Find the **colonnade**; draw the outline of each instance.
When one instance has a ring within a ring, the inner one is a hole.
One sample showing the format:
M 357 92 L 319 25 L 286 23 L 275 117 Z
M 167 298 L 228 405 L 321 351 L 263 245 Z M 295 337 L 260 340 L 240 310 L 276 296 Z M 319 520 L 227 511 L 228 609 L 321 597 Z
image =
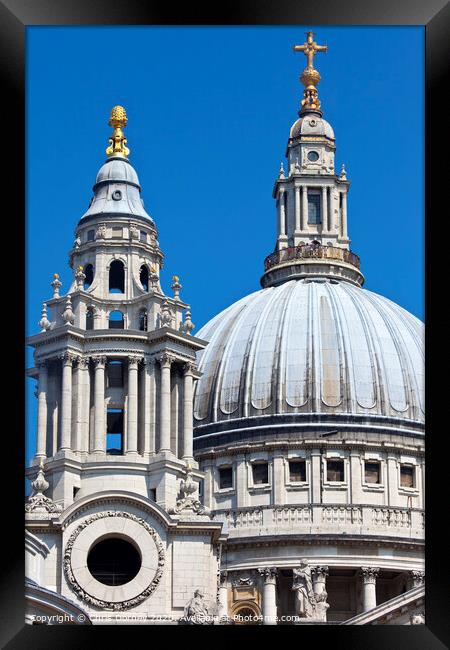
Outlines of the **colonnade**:
M 150 455 L 156 452 L 172 451 L 173 429 L 177 427 L 177 455 L 186 460 L 193 460 L 193 387 L 195 364 L 183 361 L 168 353 L 163 353 L 158 356 L 140 355 L 126 356 L 128 377 L 126 396 L 126 436 L 124 453 Z M 49 363 L 61 362 L 61 377 L 57 400 L 60 410 L 58 444 L 58 451 L 69 450 L 76 452 L 106 453 L 106 440 L 107 428 L 105 399 L 107 356 L 102 354 L 84 357 L 67 352 L 57 358 L 38 362 L 38 388 L 37 457 L 45 458 L 47 454 L 47 432 L 49 397 L 49 380 L 54 377 L 49 376 Z M 183 416 L 180 431 L 177 422 L 172 422 L 172 378 L 175 367 L 181 371 L 183 384 L 182 401 L 179 407 Z M 91 404 L 91 374 L 88 367 L 91 359 L 93 368 L 93 401 Z M 156 391 L 157 373 L 159 373 L 159 395 L 157 400 Z M 139 417 L 139 394 L 142 401 L 142 417 Z M 73 394 L 74 372 L 76 376 L 77 392 Z M 93 426 L 90 426 L 90 410 L 93 405 Z M 159 436 L 157 436 L 157 420 L 159 416 Z M 142 367 L 141 378 L 139 371 Z
M 261 602 L 262 622 L 266 625 L 276 625 L 279 614 L 277 607 L 277 580 L 279 572 L 278 567 L 261 567 L 256 570 L 262 578 Z M 361 579 L 362 593 L 362 611 L 366 612 L 377 606 L 376 591 L 376 582 L 380 572 L 380 567 L 363 566 L 357 571 L 357 576 Z M 326 582 L 329 571 L 329 566 L 309 566 L 314 594 L 318 601 L 321 600 L 320 595 L 323 594 L 326 601 Z M 226 580 L 229 573 L 221 571 L 221 580 L 219 586 L 219 603 L 221 615 L 227 614 Z M 424 584 L 425 575 L 423 571 L 409 571 L 413 587 Z M 294 582 L 293 589 L 297 588 Z
M 308 190 L 319 190 L 321 193 L 321 230 L 322 234 L 329 233 L 337 234 L 341 237 L 347 237 L 347 193 L 343 191 L 339 193 L 341 198 L 340 209 L 340 218 L 335 220 L 333 209 L 333 193 L 334 185 L 310 186 L 302 183 L 301 185 L 294 185 L 294 209 L 295 221 L 294 232 L 289 231 L 285 202 L 285 193 L 288 192 L 290 196 L 292 195 L 288 189 L 280 185 L 278 196 L 278 236 L 280 240 L 285 241 L 294 234 L 299 235 L 306 235 L 310 233 L 312 223 L 308 226 Z

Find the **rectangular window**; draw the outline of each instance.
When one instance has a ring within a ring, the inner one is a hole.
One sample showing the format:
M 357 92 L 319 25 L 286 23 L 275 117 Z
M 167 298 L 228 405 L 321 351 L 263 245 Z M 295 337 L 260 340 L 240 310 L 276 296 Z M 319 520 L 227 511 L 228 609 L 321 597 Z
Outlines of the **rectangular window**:
M 344 482 L 344 460 L 327 460 L 327 481 L 332 482 Z
M 109 454 L 119 455 L 123 454 L 123 409 L 107 409 L 107 424 L 106 447 L 106 453 Z
M 94 230 L 90 230 L 88 231 L 87 232 L 87 241 L 94 241 L 95 237 L 95 232 Z
M 156 502 L 156 488 L 155 490 L 154 488 L 149 490 L 149 496 L 150 500 Z
M 123 236 L 123 228 L 119 227 L 112 227 L 112 238 L 122 238 Z
M 414 478 L 414 467 L 411 465 L 401 465 L 400 470 L 400 483 L 402 487 L 406 487 L 413 488 L 415 483 Z
M 147 233 L 144 231 L 140 231 L 140 241 L 145 242 L 147 242 Z
M 268 479 L 268 463 L 252 463 L 252 468 L 253 484 L 255 485 L 268 484 L 269 480 Z
M 119 388 L 123 387 L 123 362 L 118 360 L 108 361 L 107 368 L 107 388 Z
M 219 469 L 219 489 L 233 488 L 233 472 L 232 467 L 223 467 Z
M 321 197 L 320 193 L 313 193 L 310 191 L 308 191 L 308 224 L 321 224 Z
M 304 460 L 289 460 L 289 478 L 290 482 L 306 482 L 306 464 Z
M 365 483 L 380 484 L 380 464 L 377 462 L 365 462 Z

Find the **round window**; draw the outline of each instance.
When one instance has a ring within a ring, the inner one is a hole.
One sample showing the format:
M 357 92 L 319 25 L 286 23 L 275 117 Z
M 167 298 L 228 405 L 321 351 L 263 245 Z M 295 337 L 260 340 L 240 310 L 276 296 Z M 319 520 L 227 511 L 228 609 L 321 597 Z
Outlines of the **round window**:
M 312 151 L 308 152 L 308 160 L 312 162 L 316 162 L 319 158 L 319 154 L 315 151 Z
M 106 538 L 94 545 L 88 554 L 87 565 L 91 575 L 103 584 L 113 586 L 123 585 L 131 581 L 137 574 L 141 567 L 141 559 L 140 554 L 136 548 L 129 542 L 123 539 L 117 538 Z
M 112 192 L 112 196 L 113 200 L 117 201 L 121 200 L 122 196 L 122 192 L 119 190 L 115 190 Z

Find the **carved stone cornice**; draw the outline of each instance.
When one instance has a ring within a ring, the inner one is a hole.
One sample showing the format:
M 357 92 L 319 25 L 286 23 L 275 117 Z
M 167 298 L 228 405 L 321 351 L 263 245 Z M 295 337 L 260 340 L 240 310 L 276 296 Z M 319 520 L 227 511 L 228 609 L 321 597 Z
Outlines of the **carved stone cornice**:
M 259 572 L 261 576 L 263 576 L 265 584 L 275 584 L 276 582 L 276 578 L 278 573 L 278 569 L 275 567 L 260 567 L 262 568 L 258 568 L 258 572 Z
M 376 579 L 379 573 L 380 569 L 375 567 L 363 566 L 365 567 L 361 567 L 358 573 L 362 578 L 364 584 L 376 584 Z

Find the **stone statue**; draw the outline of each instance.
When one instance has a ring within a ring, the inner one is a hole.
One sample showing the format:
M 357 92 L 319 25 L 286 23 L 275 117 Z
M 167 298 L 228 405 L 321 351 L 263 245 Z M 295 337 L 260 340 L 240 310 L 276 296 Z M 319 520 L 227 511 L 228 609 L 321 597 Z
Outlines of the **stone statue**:
M 211 623 L 212 613 L 209 612 L 207 603 L 204 598 L 204 592 L 200 589 L 196 589 L 194 593 L 194 597 L 187 603 L 184 609 L 184 614 L 183 621 L 186 624 L 199 624 L 203 625 Z
M 316 614 L 316 600 L 313 589 L 311 570 L 306 559 L 302 559 L 299 568 L 293 568 L 293 577 L 294 579 L 292 589 L 296 592 L 295 601 L 295 611 L 296 615 L 302 618 L 314 618 Z
M 327 611 L 330 606 L 326 601 L 328 593 L 324 590 L 319 593 L 315 595 L 316 605 L 315 615 L 317 619 L 323 621 L 327 621 Z

